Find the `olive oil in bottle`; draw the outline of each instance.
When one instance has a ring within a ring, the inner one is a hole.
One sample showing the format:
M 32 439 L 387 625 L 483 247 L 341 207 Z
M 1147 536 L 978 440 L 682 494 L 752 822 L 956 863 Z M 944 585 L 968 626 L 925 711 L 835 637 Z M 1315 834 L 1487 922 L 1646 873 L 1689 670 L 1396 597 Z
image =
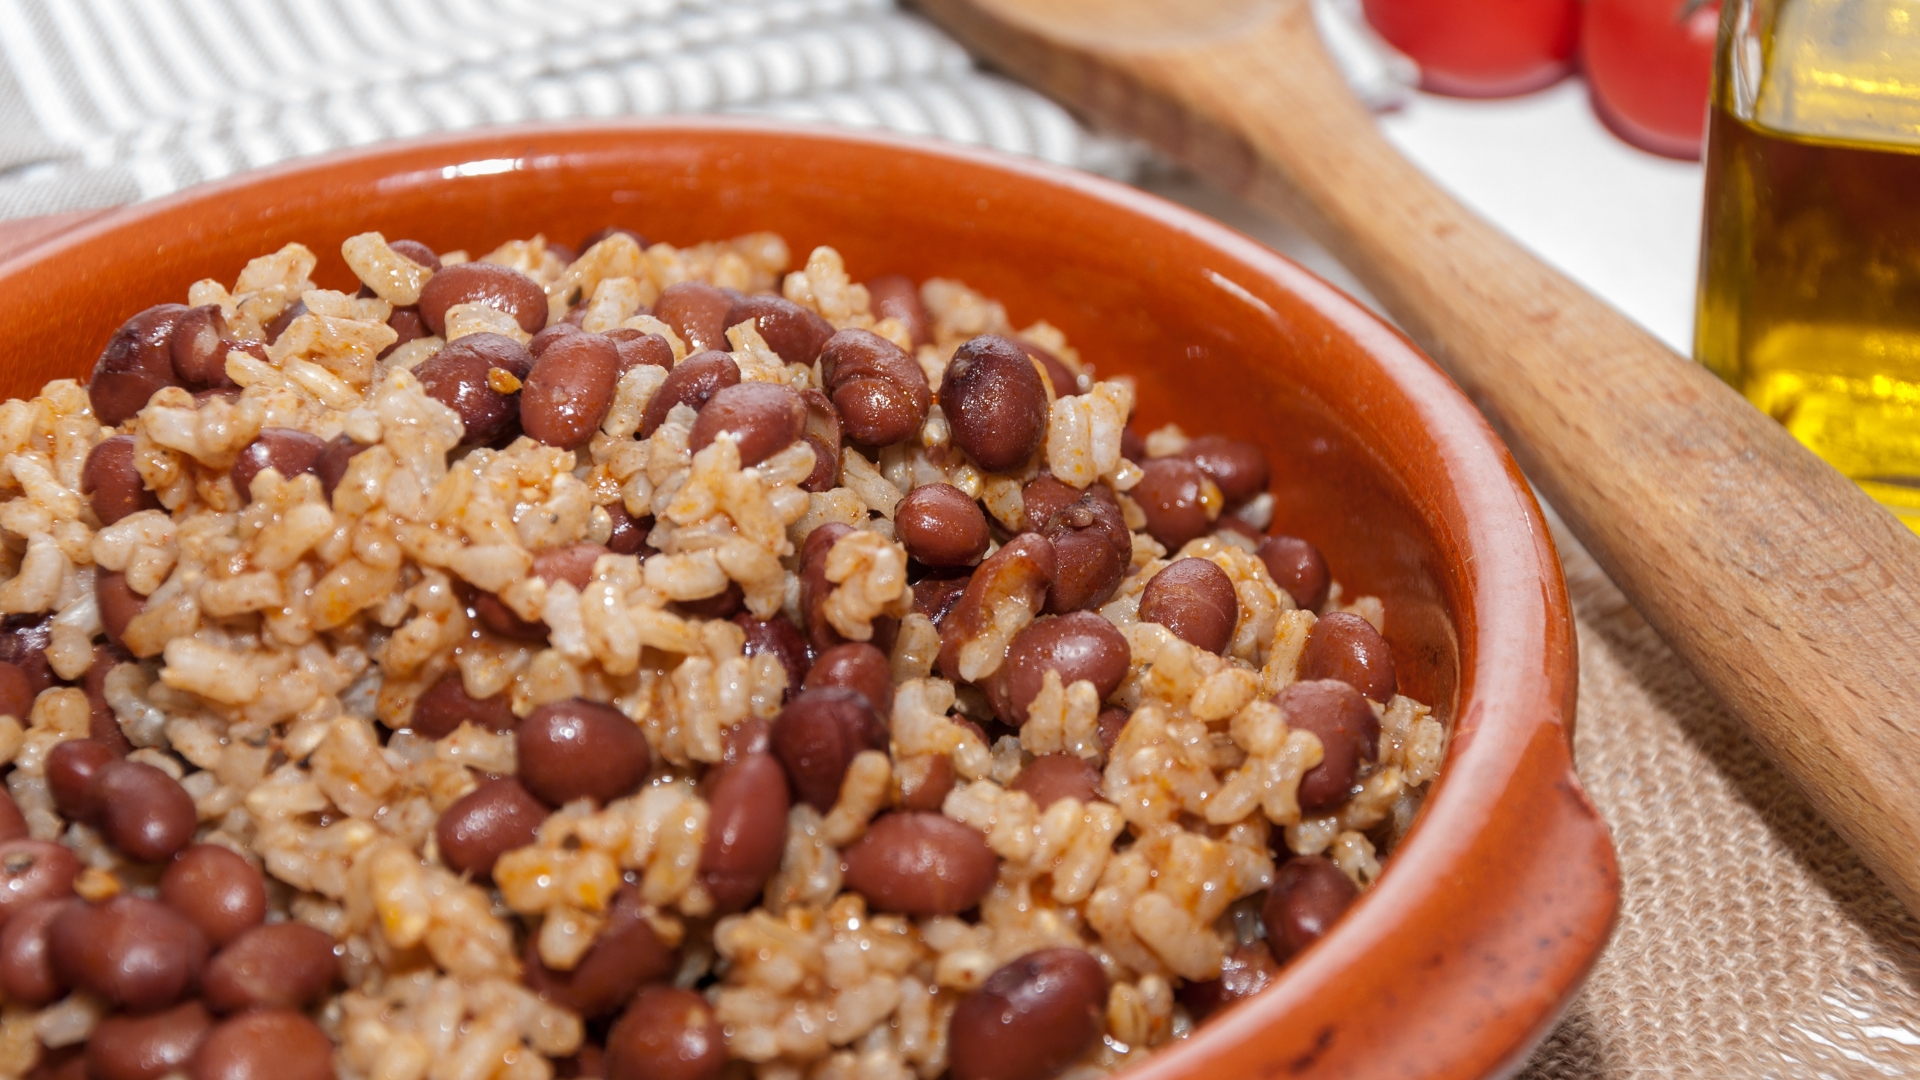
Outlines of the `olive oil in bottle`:
M 1696 341 L 1696 358 L 1786 426 L 1799 440 L 1920 531 L 1920 0 L 1739 0 L 1725 8 L 1708 136 L 1707 197 Z

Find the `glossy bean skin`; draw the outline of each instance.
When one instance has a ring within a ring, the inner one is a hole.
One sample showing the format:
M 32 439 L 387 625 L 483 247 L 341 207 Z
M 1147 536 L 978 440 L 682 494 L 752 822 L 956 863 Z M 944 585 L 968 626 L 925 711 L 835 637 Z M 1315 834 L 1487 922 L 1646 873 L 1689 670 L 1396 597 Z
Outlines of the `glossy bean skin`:
M 377 358 L 384 359 L 403 345 L 432 335 L 431 330 L 420 315 L 417 305 L 394 308 L 385 323 L 394 330 L 397 336 L 395 341 L 380 352 Z
M 996 597 L 1018 601 L 1032 610 L 1040 610 L 1058 569 L 1052 543 L 1039 533 L 1023 533 L 1013 538 L 982 563 L 969 580 L 966 589 L 940 625 L 942 644 L 936 663 L 939 671 L 950 680 L 960 681 L 959 652 L 962 643 L 982 633 L 993 616 L 990 608 Z
M 902 275 L 882 275 L 866 282 L 870 300 L 870 310 L 876 319 L 897 318 L 907 329 L 911 342 L 915 348 L 932 343 L 931 320 L 912 280 Z
M 634 518 L 623 504 L 618 501 L 605 506 L 612 523 L 612 529 L 606 544 L 611 553 L 623 555 L 640 555 L 651 554 L 653 549 L 645 542 L 653 522 L 651 517 Z
M 728 328 L 751 321 L 764 341 L 788 364 L 811 365 L 828 339 L 835 335 L 834 327 L 818 314 L 782 297 L 767 295 L 751 295 L 735 300 L 723 318 L 724 327 Z
M 1274 959 L 1281 964 L 1286 963 L 1325 934 L 1358 897 L 1358 890 L 1339 868 L 1323 856 L 1305 856 L 1294 858 L 1278 867 L 1263 906 L 1263 918 L 1268 934 L 1267 941 Z
M 25 675 L 31 691 L 35 696 L 59 682 L 44 651 L 51 641 L 52 625 L 51 615 L 9 615 L 0 622 L 0 661 L 12 664 Z
M 720 388 L 702 405 L 689 437 L 689 449 L 696 453 L 708 446 L 723 432 L 731 434 L 737 441 L 741 466 L 746 467 L 756 465 L 789 446 L 802 436 L 806 419 L 806 407 L 801 395 L 791 387 L 754 380 Z
M 1257 941 L 1237 946 L 1226 957 L 1219 978 L 1188 983 L 1177 992 L 1177 998 L 1197 1021 L 1202 1021 L 1221 1009 L 1252 996 L 1263 990 L 1277 979 L 1281 970 L 1267 945 Z
M 1083 493 L 1054 477 L 1050 472 L 1042 472 L 1024 485 L 1022 493 L 1026 531 L 1040 532 L 1054 514 L 1077 501 Z
M 103 741 L 87 738 L 66 740 L 53 748 L 45 758 L 44 772 L 56 809 L 70 821 L 93 823 L 100 807 L 88 801 L 89 788 L 98 773 L 110 762 L 122 757 Z
M 780 661 L 787 675 L 787 684 L 784 700 L 791 701 L 800 691 L 810 668 L 809 652 L 805 638 L 789 619 L 780 613 L 767 620 L 759 620 L 746 613 L 733 616 L 732 620 L 745 633 L 744 653 L 750 657 L 770 653 Z
M 830 396 L 847 434 L 857 441 L 878 448 L 907 440 L 918 431 L 932 404 L 932 391 L 918 362 L 894 343 L 867 330 L 847 329 L 834 333 L 819 354 L 824 389 Z
M 100 1021 L 85 1050 L 88 1080 L 156 1080 L 183 1072 L 214 1022 L 207 1010 L 199 1001 L 190 1001 L 161 1012 L 145 1015 L 115 1015 Z
M 397 239 L 389 242 L 389 248 L 397 254 L 410 261 L 429 270 L 437 272 L 442 269 L 442 263 L 435 251 L 423 242 L 410 239 Z
M 157 862 L 166 860 L 189 843 L 199 820 L 191 797 L 178 781 L 154 766 L 115 758 L 102 767 L 89 784 L 85 801 L 97 809 L 101 831 L 120 853 L 136 861 Z
M 289 480 L 314 469 L 327 446 L 318 438 L 296 428 L 262 428 L 258 437 L 242 451 L 230 472 L 230 478 L 243 503 L 251 501 L 250 485 L 258 474 L 271 468 L 279 472 L 282 477 Z
M 111 525 L 136 512 L 162 509 L 156 494 L 145 487 L 135 464 L 135 437 L 130 435 L 116 435 L 103 440 L 90 452 L 83 469 L 81 491 L 90 496 L 90 505 L 103 525 Z
M 1257 554 L 1278 586 L 1287 591 L 1299 608 L 1316 612 L 1325 605 L 1330 592 L 1331 576 L 1323 555 L 1313 544 L 1296 537 L 1277 535 L 1261 539 Z
M 825 616 L 823 608 L 832 588 L 825 575 L 827 559 L 833 545 L 854 531 L 850 526 L 835 522 L 822 525 L 813 530 L 802 544 L 800 554 L 800 607 L 809 643 L 817 654 L 842 643 L 843 639 Z
M 345 475 L 353 459 L 368 448 L 354 440 L 350 435 L 342 434 L 327 443 L 313 467 L 313 472 L 320 478 L 323 491 L 329 499 Z
M 782 764 L 796 797 L 826 814 L 836 802 L 846 770 L 856 755 L 865 749 L 884 750 L 887 745 L 887 730 L 864 694 L 837 686 L 805 690 L 785 706 L 771 727 L 771 751 Z
M 132 590 L 123 573 L 102 571 L 97 574 L 95 582 L 96 599 L 105 635 L 115 645 L 123 645 L 123 636 L 129 623 L 144 610 L 145 598 Z
M 180 385 L 172 362 L 172 333 L 187 308 L 177 304 L 161 304 L 134 315 L 113 334 L 94 367 L 86 387 L 95 416 L 103 425 L 116 426 L 135 416 L 144 407 L 152 394 L 167 386 Z
M 729 353 L 731 347 L 725 336 L 727 315 L 736 299 L 726 291 L 706 283 L 687 281 L 668 286 L 653 305 L 653 314 L 673 329 L 686 345 L 690 354 L 711 350 Z
M 650 764 L 650 749 L 637 724 L 612 707 L 578 698 L 540 706 L 516 728 L 519 777 L 531 793 L 551 805 L 559 806 L 579 798 L 590 798 L 604 804 L 634 791 L 646 777 Z
M 1112 599 L 1131 564 L 1132 539 L 1119 507 L 1091 492 L 1053 513 L 1039 530 L 1055 545 L 1057 572 L 1048 593 L 1046 610 L 1055 614 L 1096 608 Z
M 1378 753 L 1379 723 L 1370 706 L 1357 690 L 1338 680 L 1321 679 L 1295 682 L 1276 694 L 1273 701 L 1283 712 L 1290 728 L 1312 732 L 1321 742 L 1323 753 L 1322 761 L 1303 775 L 1296 795 L 1303 811 L 1314 813 L 1335 809 L 1349 797 L 1362 761 L 1375 760 Z
M 542 643 L 547 640 L 547 629 L 544 623 L 539 621 L 529 622 L 522 619 L 494 594 L 483 592 L 475 592 L 470 603 L 471 609 L 482 625 L 495 634 L 515 640 Z
M 1042 689 L 1047 671 L 1057 672 L 1064 688 L 1079 680 L 1090 681 L 1102 701 L 1114 693 L 1129 671 L 1131 652 L 1124 635 L 1107 618 L 1091 612 L 1079 612 L 1038 620 L 1015 636 L 998 676 L 998 689 L 989 689 L 989 697 L 1009 723 L 1025 724 L 1030 704 Z
M 1231 642 L 1238 618 L 1238 601 L 1231 581 L 1218 566 L 1206 559 L 1187 558 L 1177 560 L 1161 570 L 1149 581 L 1142 593 L 1139 611 L 1140 621 L 1157 623 L 1196 647 L 1218 654 L 1224 653 Z
M 175 375 L 182 384 L 196 389 L 228 386 L 230 382 L 225 373 L 225 359 L 232 346 L 230 332 L 222 311 L 216 304 L 190 308 L 180 316 L 170 337 L 170 353 Z
M 700 862 L 701 877 L 720 914 L 741 910 L 758 898 L 767 880 L 778 870 L 785 847 L 787 813 L 791 804 L 787 779 L 780 763 L 769 753 L 747 753 L 731 764 L 723 765 L 710 772 L 706 797 L 710 807 L 708 827 Z
M 518 723 L 505 692 L 483 699 L 474 699 L 466 693 L 460 673 L 456 670 L 444 676 L 429 687 L 416 701 L 408 725 L 417 734 L 436 739 L 452 734 L 464 722 L 486 730 L 500 732 L 511 730 Z
M 744 605 L 744 591 L 737 582 L 729 582 L 726 588 L 712 596 L 677 602 L 678 608 L 687 615 L 703 619 L 730 619 L 740 612 Z
M 925 616 L 938 628 L 964 595 L 970 581 L 970 576 L 929 576 L 914 584 L 914 611 Z
M 835 687 L 850 689 L 863 695 L 883 725 L 891 713 L 894 689 L 890 662 L 886 654 L 871 644 L 862 642 L 849 642 L 820 653 L 809 672 L 804 685 L 808 689 Z
M 301 923 L 288 921 L 253 927 L 222 948 L 208 963 L 200 983 L 205 1004 L 219 1014 L 257 1008 L 305 1008 L 318 1002 L 340 977 L 340 967 L 330 935 Z
M 1131 717 L 1131 713 L 1125 709 L 1117 707 L 1109 707 L 1102 710 L 1097 720 L 1097 729 L 1103 748 L 1108 754 L 1112 753 Z
M 546 349 L 564 338 L 580 336 L 587 334 L 579 325 L 563 321 L 548 326 L 533 334 L 526 346 L 530 354 L 536 361 L 545 353 Z
M 1182 458 L 1152 458 L 1142 465 L 1143 478 L 1128 494 L 1136 501 L 1145 517 L 1147 531 L 1170 551 L 1177 551 L 1188 542 L 1207 533 L 1212 526 L 1204 503 L 1203 474 L 1195 464 Z
M 1040 447 L 1046 436 L 1048 401 L 1042 379 L 1025 351 L 1017 343 L 1002 337 L 986 335 L 967 341 L 956 350 L 943 379 L 938 397 L 951 427 L 953 444 L 970 456 L 983 470 L 994 472 L 1010 470 L 1025 464 Z
M 213 844 L 197 844 L 187 848 L 174 857 L 160 879 L 159 891 L 162 901 L 188 918 L 201 930 L 212 947 L 218 948 L 264 922 L 267 905 L 264 877 L 246 859 L 226 848 Z
M 876 910 L 915 915 L 953 915 L 973 907 L 991 890 L 999 862 L 980 832 L 937 813 L 902 811 L 877 817 L 866 834 L 842 852 L 846 886 L 862 893 Z
M 307 313 L 308 309 L 303 300 L 298 300 L 284 309 L 263 327 L 263 333 L 268 343 L 275 343 L 297 319 Z
M 1100 771 L 1093 762 L 1070 754 L 1048 754 L 1035 757 L 1016 777 L 1009 789 L 1027 793 L 1042 812 L 1061 798 L 1073 798 L 1084 804 L 1099 798 Z
M 608 907 L 605 921 L 590 947 L 571 971 L 554 971 L 539 960 L 536 937 L 530 936 L 526 949 L 524 969 L 526 984 L 537 992 L 590 1020 L 609 1015 L 625 1004 L 642 985 L 670 977 L 679 965 L 679 954 L 660 940 L 645 916 L 646 908 L 636 886 L 623 886 Z
M 928 754 L 901 758 L 895 761 L 895 778 L 899 788 L 898 806 L 903 810 L 912 811 L 938 812 L 956 783 L 956 776 L 949 756 L 942 754 Z
M 204 1038 L 193 1056 L 188 1072 L 189 1080 L 334 1080 L 333 1043 L 316 1023 L 297 1011 L 275 1009 L 248 1012 L 219 1023 Z
M 1253 443 L 1220 435 L 1210 434 L 1195 437 L 1179 456 L 1193 462 L 1220 490 L 1228 508 L 1237 507 L 1265 492 L 1270 480 L 1270 468 L 1264 452 Z
M 1386 703 L 1396 694 L 1397 681 L 1391 649 L 1377 630 L 1360 616 L 1345 612 L 1333 612 L 1319 618 L 1310 632 L 1299 662 L 1299 679 L 1337 679 L 1350 685 L 1371 700 Z
M 490 382 L 489 371 L 498 368 L 523 381 L 533 366 L 531 354 L 515 340 L 493 333 L 477 333 L 458 338 L 413 370 L 428 395 L 459 414 L 464 428 L 462 446 L 489 444 L 509 432 L 518 419 L 518 395 L 501 394 Z
M 623 376 L 634 368 L 642 366 L 654 366 L 670 371 L 675 365 L 675 358 L 671 346 L 663 336 L 625 327 L 607 331 L 605 336 L 615 344 L 619 374 Z
M 43 901 L 63 899 L 72 894 L 72 885 L 81 868 L 80 861 L 71 849 L 59 844 L 23 838 L 0 843 L 0 926 L 4 926 L 16 913 Z
M 607 547 L 588 541 L 579 541 L 574 543 L 539 549 L 533 556 L 532 573 L 550 585 L 564 580 L 578 590 L 584 590 L 592 577 L 594 566 L 600 557 L 611 553 Z
M 0 662 L 0 715 L 13 716 L 25 729 L 36 694 L 23 670 L 12 663 Z
M 436 821 L 435 834 L 442 861 L 456 872 L 487 877 L 500 855 L 535 841 L 539 827 L 550 811 L 529 792 L 518 779 L 507 777 L 485 781 L 447 808 Z
M 29 828 L 21 811 L 11 795 L 0 788 L 0 843 L 27 838 L 29 834 Z M 1 711 L 0 715 L 8 715 Z
M 952 1080 L 1049 1080 L 1075 1061 L 1098 1041 L 1103 1025 L 1109 986 L 1098 961 L 1082 950 L 1058 946 L 1029 953 L 996 970 L 980 987 L 964 996 L 956 1006 L 949 1023 L 949 1048 Z
M 536 441 L 563 449 L 576 449 L 586 444 L 596 434 L 613 401 L 622 361 L 617 347 L 610 339 L 597 334 L 579 333 L 553 341 L 533 362 L 520 393 L 520 422 L 525 433 Z
M 134 748 L 121 726 L 106 697 L 105 686 L 108 676 L 115 667 L 132 659 L 125 651 L 108 644 L 95 644 L 93 651 L 93 660 L 82 679 L 82 689 L 89 702 L 89 738 L 103 743 L 109 747 L 116 756 L 124 756 L 132 752 Z
M 815 468 L 801 484 L 802 489 L 818 494 L 837 486 L 840 471 L 843 428 L 837 410 L 830 399 L 818 389 L 808 388 L 801 393 L 807 408 L 807 417 L 802 438 L 815 453 Z
M 692 354 L 672 369 L 643 412 L 639 433 L 642 438 L 651 437 L 676 404 L 685 404 L 699 412 L 716 393 L 725 388 L 738 385 L 741 381 L 738 363 L 730 356 L 717 350 Z
M 937 483 L 918 487 L 901 499 L 895 509 L 895 525 L 897 536 L 910 555 L 927 566 L 940 569 L 960 568 L 978 564 L 992 541 L 985 514 L 976 502 L 951 484 Z
M 50 926 L 50 952 L 57 975 L 67 984 L 93 993 L 115 1005 L 136 1012 L 154 1011 L 180 1000 L 197 981 L 209 952 L 205 937 L 189 919 L 160 902 L 123 894 L 98 905 L 82 904 L 65 907 Z
M 4 991 L 9 1002 L 33 1008 L 40 1008 L 62 997 L 69 990 L 54 969 L 50 952 L 50 930 L 52 922 L 68 904 L 83 903 L 76 899 L 43 901 L 20 912 L 0 930 L 0 989 Z
M 727 1058 L 724 1031 L 708 1002 L 697 993 L 668 986 L 654 986 L 641 991 L 609 1032 L 606 1053 L 607 1080 L 716 1080 L 726 1070 Z
M 1080 390 L 1077 376 L 1062 360 L 1050 351 L 1024 338 L 1015 340 L 1032 360 L 1044 371 L 1056 397 L 1078 394 Z
M 511 268 L 490 263 L 470 262 L 439 269 L 422 287 L 418 303 L 419 315 L 434 334 L 445 337 L 445 317 L 448 309 L 458 304 L 477 303 L 492 307 L 513 316 L 523 332 L 531 334 L 543 328 L 548 320 L 548 302 L 543 288 L 531 278 Z

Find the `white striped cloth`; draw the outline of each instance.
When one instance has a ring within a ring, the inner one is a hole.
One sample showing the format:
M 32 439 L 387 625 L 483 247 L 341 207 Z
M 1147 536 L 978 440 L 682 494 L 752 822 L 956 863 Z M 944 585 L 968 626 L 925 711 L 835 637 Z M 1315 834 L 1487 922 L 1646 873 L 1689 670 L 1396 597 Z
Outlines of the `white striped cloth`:
M 1017 85 L 977 70 L 963 50 L 926 21 L 896 10 L 892 0 L 0 0 L 0 218 L 119 204 L 306 154 L 425 133 L 551 119 L 740 111 L 891 129 L 982 144 L 1121 177 L 1130 175 L 1143 155 L 1126 142 L 1090 134 L 1058 106 Z

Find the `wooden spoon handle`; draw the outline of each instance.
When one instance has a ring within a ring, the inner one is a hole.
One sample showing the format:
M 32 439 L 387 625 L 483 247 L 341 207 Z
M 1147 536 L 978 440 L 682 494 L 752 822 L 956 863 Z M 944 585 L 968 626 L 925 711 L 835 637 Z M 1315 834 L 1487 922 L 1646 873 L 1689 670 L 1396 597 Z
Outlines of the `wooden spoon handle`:
M 1443 193 L 1382 138 L 1321 47 L 1306 0 L 1278 0 L 1237 34 L 1170 46 L 1057 30 L 1086 6 L 1077 0 L 1027 0 L 1015 15 L 1005 0 L 920 0 L 920 6 L 999 64 L 1102 120 L 1143 136 L 1192 167 L 1305 227 L 1342 260 L 1480 405 L 1556 509 L 1653 625 L 1913 912 L 1920 913 L 1920 572 L 1920 539 L 1731 389 L 1541 262 Z

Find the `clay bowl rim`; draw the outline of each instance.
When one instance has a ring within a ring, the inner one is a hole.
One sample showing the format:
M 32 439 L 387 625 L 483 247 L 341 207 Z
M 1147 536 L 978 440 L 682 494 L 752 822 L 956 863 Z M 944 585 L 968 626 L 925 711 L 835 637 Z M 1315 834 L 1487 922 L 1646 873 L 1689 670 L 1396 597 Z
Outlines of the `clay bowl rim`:
M 1519 925 L 1491 918 L 1444 943 L 1409 988 L 1403 1009 L 1473 993 L 1483 1000 L 1441 1008 L 1440 1022 L 1464 1027 L 1445 1048 L 1415 1045 L 1435 1033 L 1366 1028 L 1356 1037 L 1389 1040 L 1361 1051 L 1407 1075 L 1472 1078 L 1515 1070 L 1570 1001 L 1606 942 L 1618 903 L 1618 870 L 1604 824 L 1579 788 L 1570 755 L 1576 665 L 1567 593 L 1546 524 L 1514 461 L 1470 402 L 1411 342 L 1356 301 L 1287 258 L 1210 219 L 1117 182 L 1026 158 L 919 138 L 810 125 L 701 117 L 513 126 L 387 142 L 268 167 L 106 213 L 44 239 L 0 262 L 0 284 L 31 290 L 68 253 L 157 224 L 221 216 L 229 199 L 270 190 L 324 192 L 329 178 L 427 185 L 474 162 L 562 163 L 573 144 L 582 162 L 605 150 L 578 149 L 611 139 L 784 142 L 912 155 L 976 169 L 1094 203 L 1198 243 L 1253 277 L 1235 277 L 1291 294 L 1351 341 L 1408 400 L 1430 436 L 1460 521 L 1449 525 L 1439 496 L 1414 511 L 1441 550 L 1449 533 L 1463 558 L 1448 568 L 1469 582 L 1452 590 L 1467 601 L 1473 634 L 1461 634 L 1455 733 L 1444 771 L 1388 871 L 1325 939 L 1297 959 L 1271 990 L 1220 1015 L 1185 1043 L 1165 1048 L 1129 1074 L 1137 1080 L 1168 1080 L 1223 1069 L 1332 1075 L 1352 1051 L 1323 999 L 1387 987 L 1379 978 L 1361 979 L 1369 954 L 1394 954 L 1406 962 L 1424 947 L 1407 933 L 1438 900 L 1460 898 L 1462 874 L 1512 872 L 1499 893 L 1518 908 Z M 1490 846 L 1521 843 L 1529 831 L 1545 838 L 1509 867 L 1490 861 Z M 1506 987 L 1492 981 L 1527 949 L 1533 950 L 1531 974 Z M 1533 909 L 1555 900 L 1573 903 L 1560 925 Z M 1494 961 L 1448 964 L 1470 948 Z M 1236 284 L 1249 305 L 1267 305 Z

